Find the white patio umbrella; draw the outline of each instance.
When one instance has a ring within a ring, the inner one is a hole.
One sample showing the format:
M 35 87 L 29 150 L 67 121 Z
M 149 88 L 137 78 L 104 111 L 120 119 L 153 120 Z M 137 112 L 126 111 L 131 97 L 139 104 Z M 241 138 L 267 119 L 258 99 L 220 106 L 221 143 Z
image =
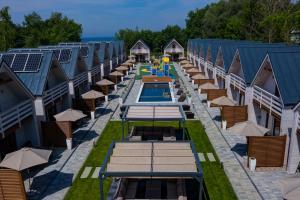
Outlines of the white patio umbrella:
M 79 110 L 70 109 L 68 109 L 64 111 L 55 115 L 54 114 L 54 119 L 55 117 L 56 121 L 65 121 L 74 122 L 79 120 L 87 116 L 81 111 Z
M 285 178 L 280 181 L 282 194 L 284 199 L 291 200 L 298 200 L 300 196 L 300 175 L 296 175 L 294 176 Z
M 243 121 L 245 122 L 241 122 L 237 123 L 233 126 L 227 129 L 229 131 L 235 134 L 237 134 L 245 136 L 262 136 L 268 132 L 270 130 L 251 121 Z
M 222 97 L 219 97 L 215 99 L 212 100 L 211 103 L 214 104 L 221 106 L 233 106 L 237 104 L 232 100 L 229 98 L 225 96 L 220 96 Z

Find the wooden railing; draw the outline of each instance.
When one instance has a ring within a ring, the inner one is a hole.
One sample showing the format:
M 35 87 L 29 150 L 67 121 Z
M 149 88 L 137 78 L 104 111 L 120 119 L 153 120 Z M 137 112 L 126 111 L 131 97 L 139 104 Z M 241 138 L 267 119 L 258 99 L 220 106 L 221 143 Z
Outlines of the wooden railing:
M 57 99 L 61 97 L 69 92 L 68 85 L 68 83 L 67 82 L 63 82 L 53 88 L 50 89 L 44 92 L 43 99 L 45 105 L 49 104 L 49 103 L 53 102 Z
M 20 124 L 22 120 L 33 114 L 33 106 L 32 101 L 33 100 L 29 99 L 25 101 L 5 111 L 0 113 L 0 130 L 3 135 L 4 133 L 4 131 L 18 123 Z
M 261 107 L 262 105 L 269 109 L 270 112 L 273 112 L 278 115 L 281 116 L 282 110 L 282 104 L 280 98 L 274 95 L 259 87 L 255 85 L 254 88 L 253 97 L 256 101 L 260 102 L 259 103 Z
M 220 67 L 221 66 L 216 66 L 216 75 L 224 79 L 225 79 L 225 72 L 224 68 Z
M 89 79 L 88 78 L 87 72 L 83 72 L 79 74 L 75 77 L 74 82 L 74 87 L 76 87 Z
M 244 79 L 232 73 L 230 73 L 230 83 L 234 88 L 238 88 L 241 91 L 245 92 L 246 85 Z

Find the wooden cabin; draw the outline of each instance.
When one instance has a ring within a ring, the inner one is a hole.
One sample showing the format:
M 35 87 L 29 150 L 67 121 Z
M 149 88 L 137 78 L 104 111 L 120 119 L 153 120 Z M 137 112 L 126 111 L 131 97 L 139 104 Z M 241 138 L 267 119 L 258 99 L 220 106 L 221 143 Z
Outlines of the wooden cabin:
M 131 55 L 135 56 L 135 58 L 136 62 L 140 62 L 142 63 L 149 62 L 150 60 L 150 49 L 143 40 L 138 40 L 132 47 L 130 50 L 130 55 L 133 56 Z
M 170 55 L 170 59 L 171 61 L 175 61 L 177 62 L 179 61 L 179 57 L 183 57 L 184 55 L 184 49 L 180 43 L 179 42 L 178 43 L 176 39 L 172 39 L 164 48 L 164 54 L 168 54 Z

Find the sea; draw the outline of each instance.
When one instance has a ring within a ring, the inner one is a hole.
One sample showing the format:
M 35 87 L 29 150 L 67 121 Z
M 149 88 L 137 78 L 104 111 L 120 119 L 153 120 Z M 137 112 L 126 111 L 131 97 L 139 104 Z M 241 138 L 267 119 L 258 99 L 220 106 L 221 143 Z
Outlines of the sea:
M 116 39 L 113 37 L 82 37 L 81 40 L 82 42 L 97 41 L 112 41 Z

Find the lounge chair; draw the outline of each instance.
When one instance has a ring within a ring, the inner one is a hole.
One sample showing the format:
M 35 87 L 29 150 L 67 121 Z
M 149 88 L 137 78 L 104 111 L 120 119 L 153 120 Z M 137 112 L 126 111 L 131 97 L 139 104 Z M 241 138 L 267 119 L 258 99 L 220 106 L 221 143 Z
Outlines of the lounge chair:
M 178 99 L 178 102 L 184 102 L 186 98 L 186 94 L 184 92 L 183 95 L 182 93 Z
M 183 93 L 183 89 L 179 89 L 176 94 L 179 95 L 181 95 Z

